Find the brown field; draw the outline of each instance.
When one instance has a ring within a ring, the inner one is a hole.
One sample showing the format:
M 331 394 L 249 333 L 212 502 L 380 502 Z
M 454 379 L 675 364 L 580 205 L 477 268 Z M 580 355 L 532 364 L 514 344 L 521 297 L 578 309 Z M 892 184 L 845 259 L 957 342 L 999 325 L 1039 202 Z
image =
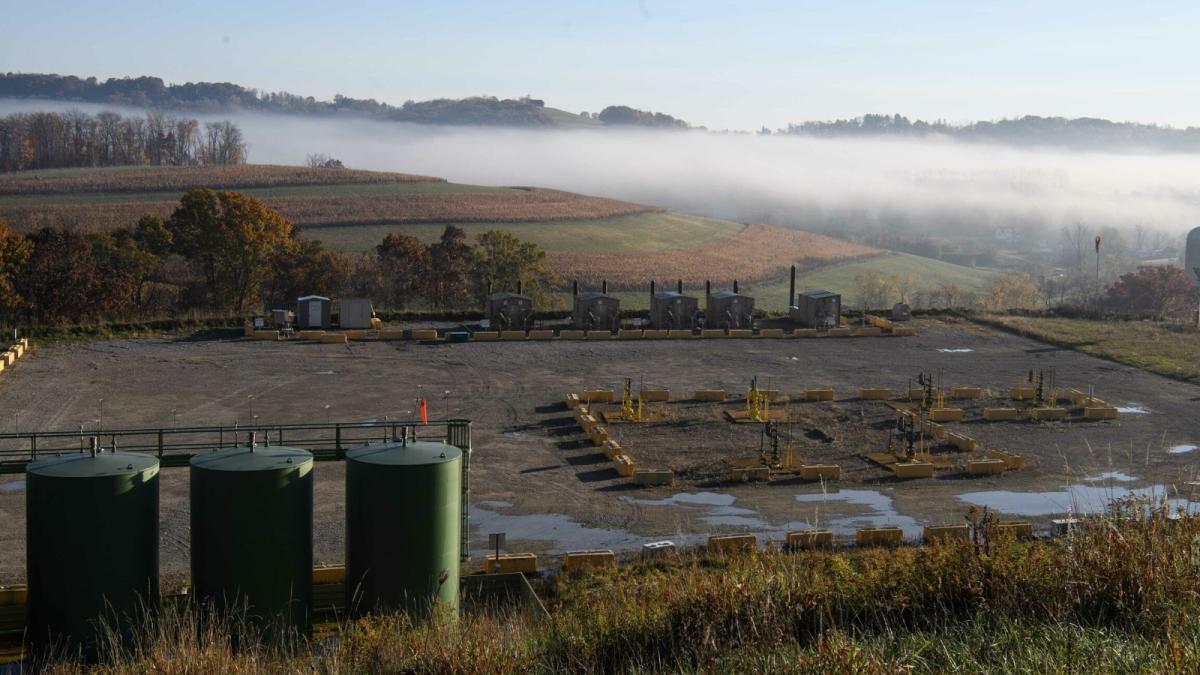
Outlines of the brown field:
M 443 178 L 408 174 L 344 169 L 340 170 L 318 169 L 295 166 L 261 165 L 250 164 L 231 166 L 158 167 L 117 167 L 97 169 L 71 169 L 19 172 L 0 174 L 0 195 L 40 195 L 60 193 L 182 191 L 199 185 L 216 189 L 341 184 L 351 183 L 362 184 L 420 182 L 446 182 Z
M 760 224 L 749 224 L 736 235 L 696 246 L 666 251 L 609 255 L 572 252 L 552 252 L 549 257 L 552 268 L 564 276 L 595 285 L 605 278 L 614 289 L 642 288 L 650 278 L 682 279 L 686 285 L 702 284 L 706 280 L 726 284 L 735 279 L 747 281 L 779 277 L 786 274 L 790 265 L 796 264 L 803 269 L 879 254 L 881 250 L 812 233 Z
M 296 225 L 356 225 L 458 222 L 521 222 L 563 220 L 583 220 L 662 211 L 656 208 L 609 199 L 540 188 L 454 191 L 451 186 L 444 190 L 403 194 L 354 193 L 344 190 L 329 194 L 300 196 L 262 195 L 263 200 Z M 16 231 L 27 232 L 43 227 L 85 227 L 89 229 L 109 229 L 130 226 L 148 212 L 167 217 L 178 204 L 177 199 L 146 200 L 10 204 L 0 203 L 0 220 L 7 220 Z

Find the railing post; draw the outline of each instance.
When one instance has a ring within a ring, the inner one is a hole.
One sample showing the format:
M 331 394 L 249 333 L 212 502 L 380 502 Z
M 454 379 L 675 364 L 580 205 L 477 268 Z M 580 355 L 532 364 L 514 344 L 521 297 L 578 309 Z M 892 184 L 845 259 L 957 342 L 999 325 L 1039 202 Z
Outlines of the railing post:
M 342 431 L 340 423 L 335 423 L 335 446 L 336 456 L 340 459 L 344 459 L 344 455 L 342 445 Z
M 159 428 L 157 435 L 157 440 L 158 446 L 157 453 L 160 460 L 163 456 L 164 448 L 164 434 L 163 429 Z
M 37 449 L 36 434 L 31 434 L 30 438 L 31 456 L 32 460 L 36 460 L 37 456 Z

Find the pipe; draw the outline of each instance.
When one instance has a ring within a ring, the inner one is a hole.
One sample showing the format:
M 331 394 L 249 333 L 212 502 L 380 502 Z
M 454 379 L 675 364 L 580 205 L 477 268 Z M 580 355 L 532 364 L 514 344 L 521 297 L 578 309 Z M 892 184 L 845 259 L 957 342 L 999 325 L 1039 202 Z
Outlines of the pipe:
M 711 294 L 711 282 L 707 279 L 705 282 L 705 293 L 706 303 Z
M 651 280 L 650 285 L 650 290 L 651 300 L 653 300 L 655 293 L 656 288 L 656 284 L 654 280 Z
M 792 265 L 790 269 L 789 301 L 788 304 L 789 308 L 795 305 L 795 296 L 796 288 L 795 290 L 796 276 L 796 266 Z
M 608 288 L 606 279 L 605 279 L 603 280 L 602 281 L 602 287 L 601 291 L 602 293 L 607 294 L 607 288 Z
M 522 294 L 523 285 L 522 280 L 518 279 L 517 284 L 517 293 L 518 295 Z
M 489 279 L 487 283 L 487 293 L 489 297 L 493 294 L 493 284 L 491 280 Z
M 738 281 L 735 279 L 733 282 L 733 291 L 735 294 L 738 293 Z
M 578 282 L 577 280 L 573 280 L 572 285 L 572 293 L 573 297 L 578 295 Z
M 682 279 L 677 280 L 677 292 L 682 295 L 683 290 L 683 286 Z

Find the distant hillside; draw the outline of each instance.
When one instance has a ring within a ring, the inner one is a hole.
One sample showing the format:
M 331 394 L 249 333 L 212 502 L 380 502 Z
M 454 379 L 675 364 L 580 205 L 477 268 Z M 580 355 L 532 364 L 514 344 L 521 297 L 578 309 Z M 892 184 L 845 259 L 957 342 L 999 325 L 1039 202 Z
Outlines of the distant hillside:
M 1028 146 L 1059 146 L 1083 149 L 1149 149 L 1171 152 L 1200 152 L 1200 128 L 1190 127 L 1185 129 L 1129 122 L 1116 122 L 1095 118 L 1075 118 L 1028 116 L 997 121 L 984 121 L 961 125 L 954 125 L 941 121 L 910 120 L 902 115 L 869 114 L 857 118 L 828 121 L 811 121 L 790 125 L 777 133 L 821 137 L 920 137 L 939 135 L 964 141 L 983 142 Z
M 351 113 L 378 119 L 426 124 L 569 128 L 582 126 L 637 125 L 656 127 L 689 128 L 687 123 L 668 115 L 639 110 L 625 106 L 609 106 L 599 113 L 574 113 L 546 107 L 544 101 L 530 97 L 503 99 L 486 96 L 406 102 L 399 107 L 371 99 L 355 99 L 337 94 L 331 102 L 285 92 L 263 92 L 235 84 L 206 82 L 179 84 L 168 84 L 158 77 L 112 78 L 105 80 L 48 74 L 2 73 L 0 77 L 0 98 L 56 100 L 199 113 L 227 112 L 241 110 L 288 114 L 323 116 Z

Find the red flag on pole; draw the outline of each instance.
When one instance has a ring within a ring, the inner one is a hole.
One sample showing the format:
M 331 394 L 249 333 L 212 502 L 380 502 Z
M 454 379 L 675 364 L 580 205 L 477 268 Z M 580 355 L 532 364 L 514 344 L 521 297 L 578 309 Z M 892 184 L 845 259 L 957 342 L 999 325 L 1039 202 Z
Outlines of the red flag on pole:
M 419 407 L 420 417 L 423 424 L 428 424 L 428 420 L 426 400 L 427 399 L 421 398 L 419 402 Z

